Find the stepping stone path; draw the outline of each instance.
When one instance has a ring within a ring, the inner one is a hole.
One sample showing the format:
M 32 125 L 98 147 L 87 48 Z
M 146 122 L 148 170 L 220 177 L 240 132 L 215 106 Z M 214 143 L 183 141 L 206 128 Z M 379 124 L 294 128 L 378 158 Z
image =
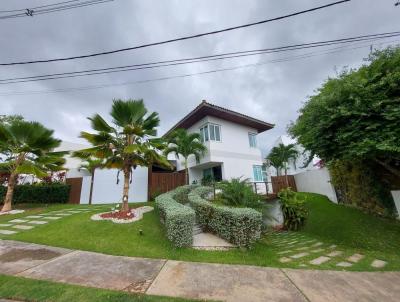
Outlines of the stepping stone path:
M 319 265 L 328 261 L 332 259 L 330 258 L 325 256 L 321 256 L 319 257 L 314 259 L 309 262 L 311 264 L 315 265 Z
M 386 266 L 387 262 L 382 260 L 376 259 L 371 263 L 371 265 L 372 267 L 377 268 L 384 268 L 382 267 Z
M 96 208 L 89 209 L 72 209 L 70 210 L 66 209 L 55 211 L 34 215 L 29 215 L 21 218 L 24 219 L 13 219 L 4 223 L 0 223 L 0 235 L 12 235 L 18 233 L 19 230 L 23 231 L 24 230 L 30 230 L 35 228 L 35 226 L 47 224 L 52 221 L 64 218 L 66 216 L 70 216 L 74 214 L 87 213 L 98 209 Z
M 282 263 L 286 263 L 291 261 L 293 260 L 287 257 L 283 257 L 278 260 Z
M 336 266 L 341 267 L 350 267 L 354 264 L 348 262 L 342 261 L 344 262 L 340 262 L 336 264 Z
M 354 254 L 351 256 L 347 258 L 347 261 L 355 263 L 359 262 L 360 260 L 364 258 L 364 255 L 359 254 L 355 253 L 357 254 Z
M 24 230 L 28 230 L 34 228 L 34 226 L 24 225 L 15 225 L 11 227 L 14 228 Z
M 304 252 L 302 253 L 301 253 L 290 256 L 291 258 L 296 259 L 304 257 L 310 254 L 308 252 Z
M 342 255 L 344 253 L 341 251 L 332 251 L 334 252 L 329 252 L 331 253 L 327 254 L 327 256 L 332 257 L 334 257 Z

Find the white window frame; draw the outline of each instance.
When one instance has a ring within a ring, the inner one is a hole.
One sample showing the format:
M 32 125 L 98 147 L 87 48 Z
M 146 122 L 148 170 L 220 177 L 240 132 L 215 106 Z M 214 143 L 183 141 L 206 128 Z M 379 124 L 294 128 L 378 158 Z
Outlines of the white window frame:
M 206 123 L 202 125 L 199 130 L 202 142 L 212 141 L 215 142 L 220 142 L 222 141 L 221 130 L 221 125 L 213 123 Z M 211 127 L 213 127 L 214 135 L 214 139 L 211 138 Z M 218 128 L 219 138 L 219 140 L 216 139 L 216 135 L 217 131 L 214 130 Z
M 257 133 L 252 132 L 248 132 L 248 136 L 249 146 L 252 148 L 257 148 Z M 254 147 L 252 144 L 252 138 L 254 138 Z

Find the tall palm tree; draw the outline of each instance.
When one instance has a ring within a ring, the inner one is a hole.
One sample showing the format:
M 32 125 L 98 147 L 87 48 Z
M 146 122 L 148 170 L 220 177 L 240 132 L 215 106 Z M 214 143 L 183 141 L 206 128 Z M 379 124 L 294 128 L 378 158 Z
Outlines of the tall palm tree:
M 199 161 L 201 156 L 205 153 L 207 149 L 201 141 L 200 138 L 201 138 L 199 133 L 188 133 L 186 129 L 179 128 L 174 131 L 169 135 L 167 139 L 168 147 L 164 150 L 164 154 L 169 155 L 167 154 L 174 153 L 177 159 L 182 156 L 184 160 L 185 174 L 186 184 L 189 184 L 188 165 L 188 159 L 191 155 L 195 156 L 197 162 Z
M 14 190 L 16 183 L 19 174 L 30 174 L 39 177 L 46 177 L 48 171 L 61 171 L 65 162 L 64 156 L 67 152 L 51 152 L 60 145 L 61 141 L 53 137 L 53 131 L 46 128 L 38 122 L 29 122 L 21 120 L 16 120 L 6 124 L 0 122 L 0 147 L 1 153 L 5 155 L 5 159 L 0 165 L 0 170 L 9 173 L 7 191 L 1 212 L 5 212 L 11 210 Z
M 298 152 L 295 144 L 291 144 L 285 145 L 281 143 L 277 146 L 273 147 L 266 159 L 270 161 L 273 166 L 278 170 L 284 169 L 285 173 L 285 178 L 287 187 L 289 185 L 288 183 L 287 170 L 289 162 L 294 161 L 296 160 L 298 156 Z
M 88 171 L 90 173 L 91 177 L 90 189 L 89 196 L 89 205 L 93 204 L 92 203 L 93 190 L 95 173 L 96 170 L 102 168 L 104 165 L 104 160 L 99 158 L 91 157 L 86 157 L 78 152 L 74 152 L 72 156 L 78 157 L 84 160 L 84 162 L 80 165 L 79 169 L 83 169 Z
M 164 166 L 170 167 L 169 161 L 159 152 L 165 147 L 165 143 L 160 139 L 155 137 L 157 133 L 156 128 L 159 124 L 159 120 L 158 113 L 154 112 L 149 114 L 142 100 L 114 100 L 112 106 L 110 114 L 112 118 L 113 126 L 110 126 L 98 113 L 89 119 L 93 129 L 96 133 L 81 132 L 81 136 L 94 146 L 88 149 L 80 150 L 80 153 L 102 159 L 104 159 L 104 168 L 115 168 L 122 172 L 124 176 L 124 181 L 122 201 L 123 201 L 122 211 L 128 211 L 129 186 L 132 181 L 133 170 L 138 166 L 149 166 L 153 163 L 157 163 Z

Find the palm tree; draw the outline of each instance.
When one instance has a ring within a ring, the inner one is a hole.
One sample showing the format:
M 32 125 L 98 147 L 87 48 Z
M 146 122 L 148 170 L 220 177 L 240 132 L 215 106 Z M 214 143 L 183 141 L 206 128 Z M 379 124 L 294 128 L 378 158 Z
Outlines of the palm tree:
M 168 146 L 163 153 L 167 155 L 171 153 L 175 154 L 177 160 L 181 155 L 184 159 L 185 174 L 186 184 L 189 184 L 188 165 L 188 157 L 192 155 L 196 157 L 196 161 L 199 161 L 201 156 L 206 152 L 207 148 L 203 144 L 200 139 L 201 138 L 199 133 L 188 133 L 186 129 L 179 128 L 174 131 L 169 135 L 167 139 Z
M 289 186 L 288 181 L 287 173 L 288 163 L 291 161 L 295 161 L 298 156 L 298 152 L 295 144 L 289 144 L 285 146 L 285 145 L 281 143 L 277 146 L 273 147 L 266 159 L 270 161 L 273 166 L 277 169 L 277 172 L 283 168 L 285 172 L 285 175 L 286 185 Z
M 83 155 L 104 159 L 104 168 L 115 168 L 122 172 L 124 176 L 123 197 L 122 196 L 123 205 L 120 211 L 128 211 L 129 186 L 132 181 L 133 170 L 138 166 L 151 166 L 154 162 L 164 166 L 171 167 L 166 158 L 158 152 L 165 148 L 165 143 L 160 139 L 155 137 L 157 133 L 156 128 L 159 124 L 158 113 L 154 112 L 149 114 L 142 100 L 114 100 L 112 106 L 110 114 L 113 119 L 113 126 L 110 126 L 98 113 L 89 119 L 93 129 L 96 133 L 81 132 L 81 137 L 87 140 L 94 147 L 79 151 Z
M 104 165 L 104 160 L 99 158 L 90 157 L 86 157 L 81 154 L 78 153 L 80 152 L 75 152 L 74 151 L 73 156 L 78 157 L 84 160 L 84 162 L 80 165 L 79 169 L 83 169 L 88 171 L 91 175 L 90 191 L 89 196 L 89 205 L 93 204 L 92 203 L 93 189 L 95 173 L 96 169 L 102 168 Z
M 11 210 L 14 190 L 16 183 L 19 174 L 30 174 L 39 177 L 46 177 L 48 171 L 61 171 L 65 162 L 64 156 L 67 152 L 52 152 L 52 150 L 60 145 L 61 141 L 53 137 L 53 131 L 46 128 L 38 122 L 29 122 L 21 120 L 16 120 L 6 124 L 0 122 L 0 147 L 1 153 L 5 155 L 5 159 L 0 165 L 0 170 L 9 173 L 7 191 L 1 212 L 5 212 Z

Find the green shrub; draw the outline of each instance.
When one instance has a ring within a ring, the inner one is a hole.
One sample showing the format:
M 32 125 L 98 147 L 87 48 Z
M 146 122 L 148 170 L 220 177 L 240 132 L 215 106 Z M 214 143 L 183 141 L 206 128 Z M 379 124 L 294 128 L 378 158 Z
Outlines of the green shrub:
M 196 213 L 197 221 L 204 229 L 214 233 L 235 245 L 248 247 L 260 238 L 262 223 L 262 214 L 253 209 L 247 208 L 235 208 L 224 206 L 217 206 L 203 198 L 213 190 L 209 187 L 198 187 L 191 191 L 188 196 L 190 202 Z
M 306 220 L 308 216 L 308 211 L 305 205 L 305 200 L 300 198 L 298 194 L 289 188 L 281 190 L 278 194 L 278 196 L 281 202 L 281 206 L 284 219 L 284 226 L 289 230 L 297 230 L 304 225 Z
M 197 186 L 195 185 L 185 185 L 183 186 L 177 187 L 173 192 L 173 199 L 178 202 L 182 204 L 185 204 L 189 202 L 188 197 L 189 192 L 194 188 Z
M 29 184 L 17 185 L 15 188 L 13 198 L 13 204 L 24 203 L 42 203 L 46 204 L 53 203 L 67 203 L 69 199 L 70 185 L 62 183 L 54 183 L 50 184 Z M 3 201 L 7 190 L 7 187 L 4 186 L 0 186 L 0 197 Z
M 240 206 L 254 208 L 261 208 L 260 196 L 254 192 L 249 183 L 249 179 L 233 178 L 229 181 L 225 181 L 221 182 L 218 186 L 222 191 L 219 195 L 219 197 L 225 205 L 230 206 Z
M 160 195 L 156 197 L 155 202 L 156 207 L 159 212 L 161 221 L 163 221 L 166 228 L 167 238 L 177 247 L 191 246 L 193 241 L 193 228 L 195 220 L 195 214 L 194 210 L 188 207 L 181 204 L 174 199 L 175 191 L 171 191 Z M 180 189 L 179 192 L 184 189 Z M 184 193 L 179 193 L 180 195 Z

